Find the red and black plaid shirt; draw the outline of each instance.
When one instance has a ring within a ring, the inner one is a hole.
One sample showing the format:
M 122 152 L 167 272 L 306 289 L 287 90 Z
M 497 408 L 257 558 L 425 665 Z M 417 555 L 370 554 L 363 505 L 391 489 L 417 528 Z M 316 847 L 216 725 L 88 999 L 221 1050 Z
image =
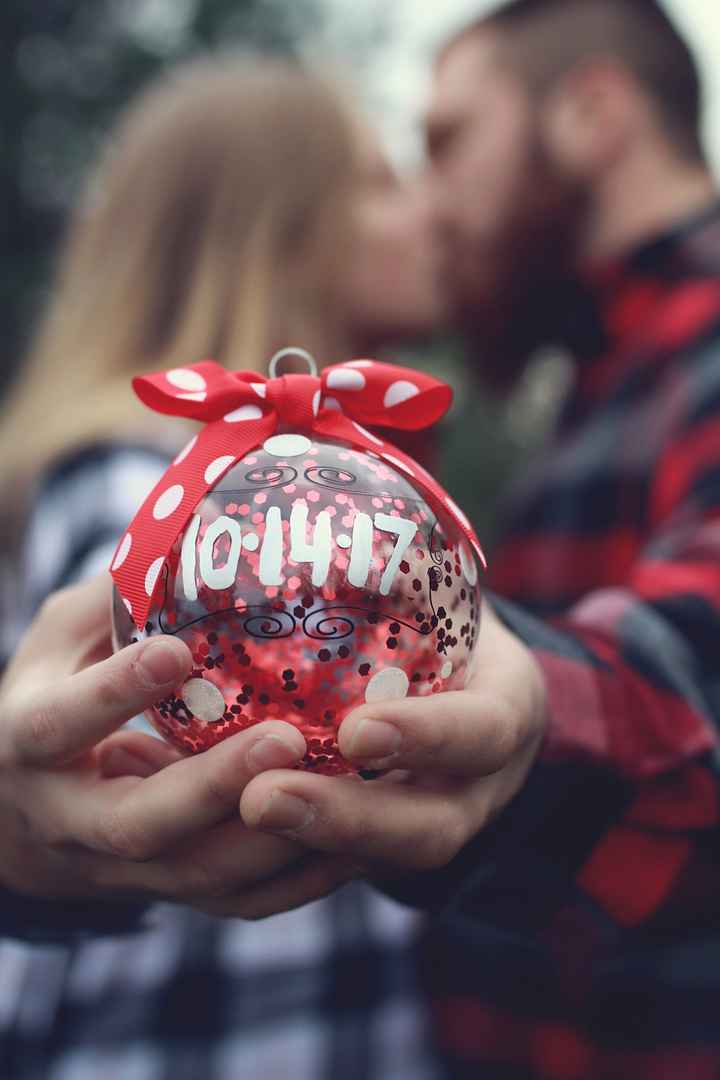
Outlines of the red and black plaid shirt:
M 720 350 L 720 206 L 646 247 L 593 280 L 594 313 L 573 321 L 586 339 L 579 351 L 575 385 L 547 454 L 528 470 L 513 501 L 507 535 L 490 564 L 498 614 L 533 648 L 546 676 L 552 718 L 546 744 L 525 788 L 491 831 L 478 838 L 423 895 L 439 912 L 425 950 L 425 978 L 435 1006 L 440 1042 L 455 1077 L 572 1080 L 608 1079 L 701 1080 L 720 1077 Z

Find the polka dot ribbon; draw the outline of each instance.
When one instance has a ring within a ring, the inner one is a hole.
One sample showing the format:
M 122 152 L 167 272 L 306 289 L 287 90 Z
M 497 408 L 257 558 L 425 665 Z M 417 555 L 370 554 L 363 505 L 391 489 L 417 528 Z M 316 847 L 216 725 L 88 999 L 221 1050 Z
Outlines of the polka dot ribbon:
M 205 426 L 190 440 L 139 509 L 117 547 L 110 567 L 114 581 L 137 627 L 145 625 L 166 557 L 202 498 L 236 462 L 274 436 L 282 456 L 293 454 L 293 440 L 308 432 L 340 440 L 378 456 L 408 476 L 423 493 L 435 511 L 451 515 L 485 567 L 484 555 L 469 520 L 430 474 L 398 448 L 364 428 L 365 424 L 415 431 L 433 425 L 449 408 L 453 393 L 446 384 L 422 372 L 369 360 L 355 360 L 325 368 L 320 375 L 287 375 L 271 380 L 255 372 L 229 372 L 212 360 L 135 378 L 132 384 L 140 400 L 155 411 L 205 422 Z

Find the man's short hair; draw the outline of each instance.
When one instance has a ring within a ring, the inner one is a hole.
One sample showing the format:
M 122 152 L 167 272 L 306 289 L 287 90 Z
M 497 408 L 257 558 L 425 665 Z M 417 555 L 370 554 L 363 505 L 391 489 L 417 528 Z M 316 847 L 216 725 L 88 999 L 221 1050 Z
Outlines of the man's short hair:
M 579 62 L 596 57 L 614 57 L 629 69 L 654 102 L 669 139 L 684 156 L 694 160 L 704 160 L 701 136 L 702 92 L 698 68 L 690 49 L 657 0 L 511 0 L 507 4 L 477 20 L 460 33 L 461 38 L 474 31 L 490 28 L 498 31 L 508 39 L 511 60 L 536 93 L 541 93 Z

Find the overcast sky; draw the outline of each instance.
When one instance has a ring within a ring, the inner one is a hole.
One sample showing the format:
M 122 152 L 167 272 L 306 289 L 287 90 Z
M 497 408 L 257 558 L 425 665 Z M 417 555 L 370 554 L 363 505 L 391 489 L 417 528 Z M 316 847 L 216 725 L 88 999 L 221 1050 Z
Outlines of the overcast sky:
M 381 46 L 371 50 L 372 59 L 367 66 L 350 72 L 358 88 L 365 91 L 367 103 L 373 119 L 383 130 L 392 152 L 400 161 L 411 161 L 417 153 L 416 125 L 419 108 L 425 96 L 428 61 L 437 42 L 472 16 L 497 5 L 487 0 L 375 0 L 325 0 L 336 19 L 346 30 L 349 23 L 356 23 L 361 32 L 363 19 L 369 23 L 373 12 L 377 13 L 387 29 Z M 715 168 L 720 173 L 720 2 L 716 0 L 663 0 L 698 56 L 706 86 L 706 140 Z

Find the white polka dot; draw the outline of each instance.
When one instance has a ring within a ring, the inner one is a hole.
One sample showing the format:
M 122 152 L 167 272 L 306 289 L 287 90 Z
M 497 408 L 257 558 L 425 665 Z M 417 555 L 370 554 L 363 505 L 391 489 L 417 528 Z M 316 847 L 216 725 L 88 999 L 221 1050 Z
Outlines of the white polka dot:
M 263 414 L 261 409 L 257 406 L 253 404 L 246 404 L 228 413 L 224 416 L 224 420 L 229 423 L 233 423 L 253 420 L 261 418 Z
M 409 684 L 408 677 L 401 668 L 391 667 L 378 672 L 370 678 L 365 691 L 365 699 L 368 704 L 386 701 L 400 700 L 407 695 Z
M 337 369 L 332 371 L 328 372 L 326 379 L 326 385 L 329 389 L 338 390 L 362 390 L 366 384 L 365 376 L 359 370 L 343 369 Z
M 178 394 L 177 398 L 185 400 L 197 401 L 201 402 L 206 400 L 207 395 L 205 391 L 198 392 L 194 392 Z
M 181 695 L 188 708 L 197 719 L 203 722 L 214 722 L 222 718 L 226 709 L 224 697 L 218 688 L 208 680 L 201 678 L 191 678 L 182 686 Z
M 464 543 L 461 542 L 459 546 L 459 552 L 462 571 L 467 582 L 472 588 L 476 585 L 478 577 L 477 566 L 472 556 L 468 551 Z
M 189 441 L 174 460 L 173 464 L 178 465 L 184 461 L 193 449 L 198 439 L 198 435 L 194 435 Z
M 353 425 L 359 432 L 362 435 L 379 446 L 383 446 L 383 441 L 371 433 L 359 424 L 352 420 Z
M 414 477 L 415 475 L 409 465 L 392 455 L 385 453 L 383 456 L 384 460 L 389 461 L 404 472 Z
M 166 374 L 167 381 L 179 389 L 187 391 L 204 391 L 207 385 L 205 379 L 199 372 L 184 368 L 178 368 L 168 371 Z
M 451 661 L 446 661 L 443 665 L 440 672 L 442 678 L 444 679 L 449 677 L 452 673 L 453 669 L 453 665 Z
M 235 457 L 231 455 L 226 455 L 217 458 L 206 467 L 204 474 L 205 483 L 211 484 L 235 461 Z
M 266 398 L 267 388 L 266 384 L 252 383 L 250 385 L 251 387 L 260 398 Z
M 346 534 L 342 533 L 337 536 L 336 541 L 338 547 L 345 549 L 350 548 L 352 541 L 351 537 Z
M 160 556 L 151 564 L 146 574 L 145 581 L 145 590 L 147 595 L 151 597 L 153 594 L 157 580 L 165 560 L 164 556 Z
M 356 367 L 354 368 L 372 367 L 375 361 L 369 360 L 352 360 L 343 365 L 346 367 Z
M 132 536 L 128 531 L 125 535 L 118 549 L 111 568 L 114 571 L 123 565 L 130 551 L 132 544 Z
M 245 549 L 251 551 L 257 550 L 259 543 L 259 538 L 257 534 L 251 533 L 247 533 L 243 538 L 242 544 Z
M 469 530 L 473 529 L 467 517 L 459 508 L 449 495 L 445 495 L 445 501 L 447 506 L 465 526 Z
M 415 396 L 419 393 L 419 389 L 413 384 L 405 380 L 400 380 L 393 383 L 388 389 L 385 394 L 383 402 L 385 407 L 391 407 L 403 402 Z
M 153 517 L 157 520 L 162 520 L 170 516 L 178 507 L 182 501 L 184 494 L 184 489 L 182 485 L 176 484 L 165 490 L 157 499 L 153 508 Z
M 292 457 L 307 453 L 312 448 L 312 443 L 310 439 L 305 436 L 297 434 L 282 434 L 268 438 L 263 445 L 263 449 L 268 453 L 274 456 L 281 457 Z

